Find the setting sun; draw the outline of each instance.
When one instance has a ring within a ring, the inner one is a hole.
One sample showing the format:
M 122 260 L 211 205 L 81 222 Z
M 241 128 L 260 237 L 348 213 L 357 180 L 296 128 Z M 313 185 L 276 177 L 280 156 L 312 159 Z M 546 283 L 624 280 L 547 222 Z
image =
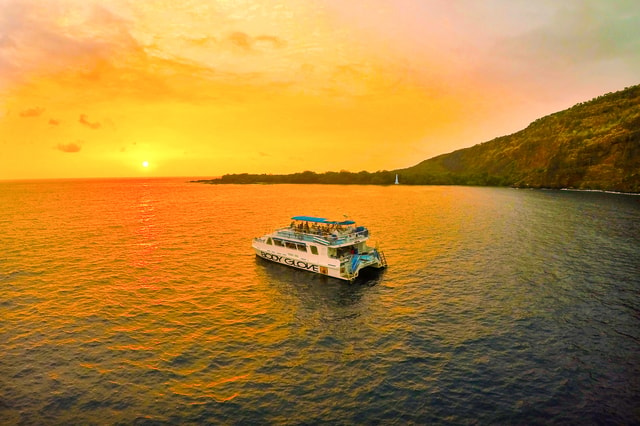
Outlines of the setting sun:
M 149 166 L 149 162 L 147 161 L 143 161 L 142 164 L 143 167 L 146 168 Z

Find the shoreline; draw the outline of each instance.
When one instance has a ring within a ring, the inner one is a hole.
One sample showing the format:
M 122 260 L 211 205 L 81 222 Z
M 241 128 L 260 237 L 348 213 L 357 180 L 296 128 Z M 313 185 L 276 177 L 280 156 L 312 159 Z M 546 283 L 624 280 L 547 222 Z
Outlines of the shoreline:
M 577 192 L 590 192 L 626 195 L 640 196 L 640 192 L 629 192 L 610 189 L 586 189 L 562 187 L 563 188 L 543 187 L 519 186 L 471 185 L 441 184 L 399 184 L 398 186 L 405 186 L 409 187 L 418 186 L 446 186 L 498 188 L 508 188 L 522 190 L 562 191 Z M 188 183 L 198 183 L 214 185 L 328 185 L 349 186 L 397 186 L 393 183 L 388 184 L 370 183 L 334 183 L 312 182 L 225 182 L 219 179 L 212 179 L 192 180 Z

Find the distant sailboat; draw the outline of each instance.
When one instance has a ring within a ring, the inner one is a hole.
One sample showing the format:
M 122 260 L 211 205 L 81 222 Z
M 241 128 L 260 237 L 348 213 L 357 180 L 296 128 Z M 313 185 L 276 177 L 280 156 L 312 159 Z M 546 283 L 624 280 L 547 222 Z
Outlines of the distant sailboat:
M 399 174 L 396 174 L 395 181 L 396 186 L 398 183 L 399 185 L 398 175 Z

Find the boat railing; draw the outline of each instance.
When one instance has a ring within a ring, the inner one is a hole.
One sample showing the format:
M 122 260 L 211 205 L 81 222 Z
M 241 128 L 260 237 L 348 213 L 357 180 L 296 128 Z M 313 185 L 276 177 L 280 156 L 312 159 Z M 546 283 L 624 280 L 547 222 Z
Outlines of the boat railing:
M 329 234 L 325 233 L 321 234 L 307 232 L 303 232 L 289 228 L 281 228 L 276 231 L 279 236 L 301 240 L 329 246 L 334 245 L 339 245 L 351 242 L 359 239 L 369 237 L 367 228 L 345 234 L 343 233 L 333 233 Z

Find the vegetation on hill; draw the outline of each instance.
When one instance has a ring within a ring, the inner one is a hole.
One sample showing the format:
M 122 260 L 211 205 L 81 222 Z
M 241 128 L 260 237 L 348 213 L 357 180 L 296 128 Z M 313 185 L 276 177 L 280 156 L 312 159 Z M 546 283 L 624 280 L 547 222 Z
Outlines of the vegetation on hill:
M 640 192 L 640 86 L 633 86 L 622 91 L 601 96 L 591 101 L 578 104 L 566 110 L 536 120 L 525 129 L 511 135 L 500 137 L 488 142 L 423 161 L 417 165 L 400 171 L 404 183 L 431 183 L 435 181 L 474 185 L 507 185 L 519 187 L 569 188 L 611 190 L 630 192 Z
M 341 184 L 393 184 L 397 172 L 402 184 L 438 184 L 590 189 L 629 192 L 640 192 L 640 84 L 615 93 L 610 93 L 536 120 L 526 128 L 516 133 L 426 160 L 410 168 L 388 171 L 354 173 L 345 171 L 318 174 L 310 171 L 286 175 L 252 174 L 237 174 L 225 175 L 218 179 L 203 181 L 209 183 L 306 183 Z
M 365 171 L 356 173 L 343 170 L 339 172 L 328 172 L 319 174 L 311 171 L 307 171 L 285 175 L 263 174 L 228 174 L 216 179 L 200 180 L 194 182 L 218 184 L 251 184 L 255 183 L 264 184 L 276 184 L 283 183 L 306 184 L 377 184 L 381 185 L 393 183 L 395 178 L 394 172 L 386 171 L 380 171 L 372 173 Z

